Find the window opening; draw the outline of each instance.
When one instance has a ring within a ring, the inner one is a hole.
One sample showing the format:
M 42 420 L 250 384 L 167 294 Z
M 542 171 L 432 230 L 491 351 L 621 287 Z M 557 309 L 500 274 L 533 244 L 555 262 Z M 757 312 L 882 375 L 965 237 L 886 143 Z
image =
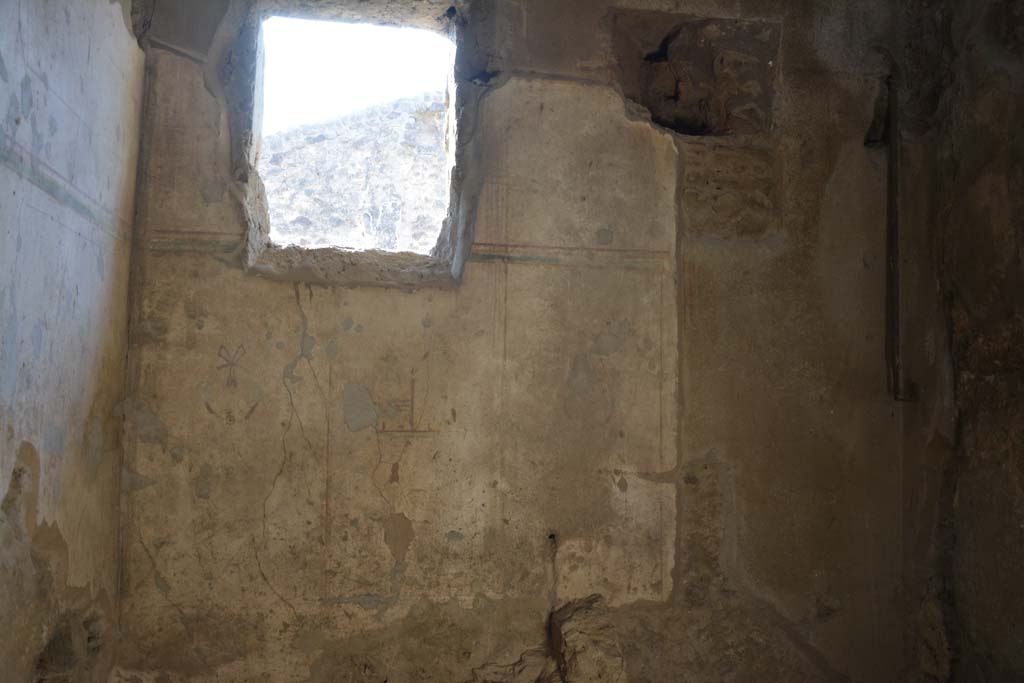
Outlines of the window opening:
M 437 242 L 448 208 L 454 147 L 454 116 L 449 116 L 456 45 L 444 36 L 428 30 L 278 17 L 271 17 L 262 24 L 264 52 L 262 138 L 257 167 L 265 186 L 270 222 L 270 239 L 275 245 L 429 254 Z

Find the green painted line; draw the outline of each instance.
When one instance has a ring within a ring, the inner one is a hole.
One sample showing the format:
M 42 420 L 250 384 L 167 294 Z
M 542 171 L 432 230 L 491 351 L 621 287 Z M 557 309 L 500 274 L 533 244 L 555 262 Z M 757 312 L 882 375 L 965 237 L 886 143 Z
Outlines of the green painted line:
M 66 189 L 62 181 L 45 172 L 34 164 L 26 163 L 24 155 L 15 152 L 13 145 L 7 144 L 0 147 L 0 162 L 20 177 L 24 179 L 49 196 L 60 205 L 73 211 L 100 229 L 106 228 L 91 207 L 76 197 Z M 121 235 L 114 233 L 117 239 L 124 239 Z
M 500 262 L 523 263 L 529 263 L 549 265 L 563 265 L 566 263 L 559 259 L 550 257 L 498 254 L 489 254 L 480 253 L 471 255 L 468 261 L 475 262 Z
M 147 241 L 147 246 L 150 250 L 159 251 L 195 251 L 229 253 L 234 251 L 241 245 L 240 240 L 228 243 L 216 240 L 202 239 L 177 239 L 155 238 Z

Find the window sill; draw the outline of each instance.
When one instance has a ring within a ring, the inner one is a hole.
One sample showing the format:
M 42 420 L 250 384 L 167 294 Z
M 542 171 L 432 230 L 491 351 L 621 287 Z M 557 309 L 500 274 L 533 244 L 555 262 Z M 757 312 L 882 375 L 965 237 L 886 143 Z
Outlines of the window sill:
M 269 279 L 325 286 L 370 287 L 384 287 L 402 289 L 416 289 L 427 288 L 450 289 L 457 287 L 458 282 L 452 271 L 452 263 L 428 256 L 409 253 L 392 253 L 376 251 L 349 251 L 333 248 L 309 249 L 298 247 L 284 247 L 266 246 L 247 270 L 252 274 Z

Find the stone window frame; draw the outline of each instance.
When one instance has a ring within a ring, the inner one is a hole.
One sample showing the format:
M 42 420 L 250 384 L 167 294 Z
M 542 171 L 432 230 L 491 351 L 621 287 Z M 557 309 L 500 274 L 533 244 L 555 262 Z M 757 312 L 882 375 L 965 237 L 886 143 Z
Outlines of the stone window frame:
M 469 30 L 468 10 L 459 0 L 453 5 L 450 0 L 253 0 L 233 3 L 213 40 L 210 62 L 217 73 L 206 81 L 222 92 L 214 93 L 225 103 L 234 194 L 239 203 L 245 226 L 242 266 L 249 273 L 272 279 L 328 286 L 372 286 L 408 289 L 458 287 L 470 250 L 480 183 L 468 169 L 475 157 L 469 151 L 481 89 L 471 74 L 483 72 Z M 435 247 L 430 255 L 271 245 L 269 237 L 270 223 L 264 187 L 256 168 L 262 110 L 263 51 L 262 22 L 273 15 L 310 19 L 373 23 L 432 30 L 450 38 L 456 45 L 454 93 L 450 95 L 449 126 L 453 126 L 455 143 L 448 212 Z

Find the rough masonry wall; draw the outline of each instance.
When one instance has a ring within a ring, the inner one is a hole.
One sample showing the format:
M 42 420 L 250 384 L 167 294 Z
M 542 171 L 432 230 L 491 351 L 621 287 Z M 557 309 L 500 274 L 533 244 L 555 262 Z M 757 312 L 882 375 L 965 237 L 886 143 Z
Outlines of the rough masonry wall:
M 834 9 L 815 2 L 627 2 L 485 2 L 463 9 L 487 64 L 476 84 L 482 97 L 472 141 L 482 176 L 473 253 L 458 291 L 330 288 L 262 280 L 237 266 L 244 222 L 229 192 L 228 131 L 201 54 L 150 48 L 149 111 L 139 229 L 144 243 L 140 307 L 133 325 L 133 369 L 125 498 L 123 680 L 505 681 L 578 680 L 599 669 L 633 681 L 903 681 L 916 665 L 904 651 L 905 611 L 903 408 L 887 396 L 884 345 L 885 154 L 864 146 L 883 69 L 870 47 L 892 37 L 887 2 Z M 624 73 L 674 35 L 664 59 L 683 66 L 716 104 L 713 135 L 682 135 L 653 125 L 618 89 Z M 567 655 L 583 633 L 611 660 L 596 664 Z M 601 603 L 563 603 L 603 595 Z
M 952 531 L 943 556 L 953 620 L 954 676 L 966 682 L 1024 680 L 1024 596 L 1019 589 L 1024 573 L 1024 282 L 1021 257 L 1024 240 L 1024 138 L 1020 129 L 1024 108 L 1024 5 L 1006 0 L 948 4 L 945 10 L 950 32 L 952 65 L 942 105 L 941 144 L 937 146 L 938 219 L 944 242 L 941 278 L 951 306 L 960 432 L 957 455 L 951 470 L 954 486 L 945 517 Z
M 130 31 L 127 4 L 103 0 L 1 0 L 0 5 L 0 496 L 0 608 L 5 633 L 0 645 L 0 678 L 7 680 L 104 680 L 113 660 L 116 636 L 117 552 L 121 421 L 116 409 L 123 395 L 127 334 L 128 270 L 144 59 Z

